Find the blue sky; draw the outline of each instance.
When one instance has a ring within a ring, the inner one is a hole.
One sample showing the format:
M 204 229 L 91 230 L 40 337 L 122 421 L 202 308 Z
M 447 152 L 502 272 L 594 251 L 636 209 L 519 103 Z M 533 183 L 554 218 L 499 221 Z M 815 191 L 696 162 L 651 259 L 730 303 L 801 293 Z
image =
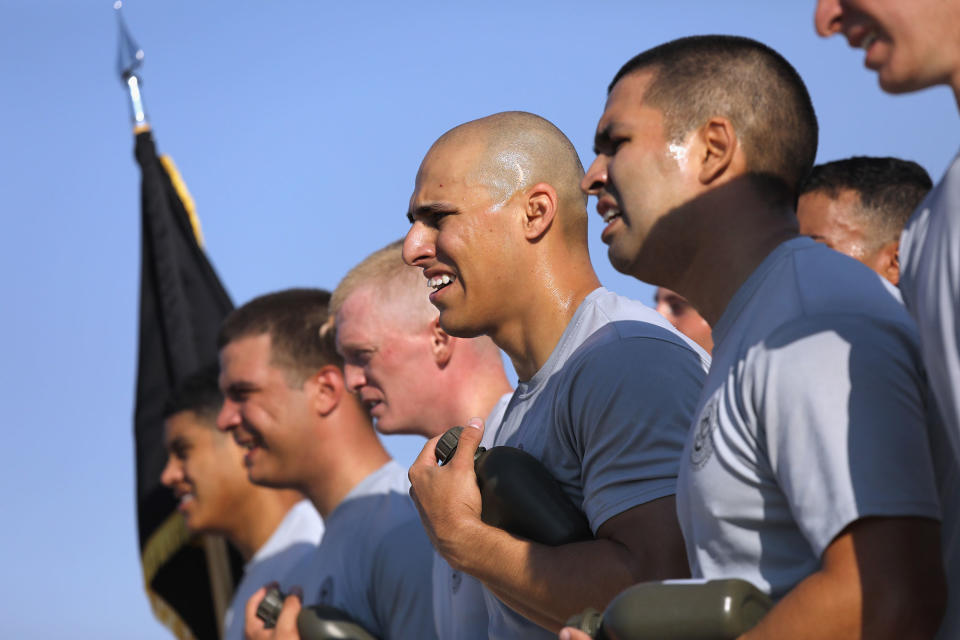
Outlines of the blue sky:
M 286 286 L 333 286 L 355 261 L 406 232 L 405 211 L 419 160 L 434 139 L 453 125 L 497 111 L 519 108 L 546 116 L 567 133 L 588 165 L 593 132 L 611 75 L 633 54 L 676 36 L 729 32 L 758 38 L 782 52 L 807 80 L 821 123 L 820 161 L 860 154 L 895 155 L 919 161 L 938 179 L 956 151 L 960 124 L 952 97 L 944 88 L 896 98 L 882 94 L 857 53 L 840 40 L 820 41 L 812 30 L 813 1 L 779 2 L 494 1 L 481 3 L 251 1 L 126 0 L 126 20 L 146 54 L 143 91 L 159 149 L 174 157 L 196 201 L 211 258 L 236 302 Z M 142 589 L 135 528 L 132 425 L 139 256 L 138 183 L 126 97 L 115 71 L 117 35 L 111 0 L 0 0 L 0 187 L 4 233 L 0 234 L 1 332 L 9 338 L 0 372 L 7 456 L 0 470 L 5 526 L 0 529 L 4 634 L 11 637 L 166 638 L 169 634 L 152 618 Z M 591 251 L 602 281 L 620 292 L 649 301 L 652 289 L 611 271 L 592 216 Z M 386 445 L 406 465 L 421 447 L 417 438 L 393 438 Z

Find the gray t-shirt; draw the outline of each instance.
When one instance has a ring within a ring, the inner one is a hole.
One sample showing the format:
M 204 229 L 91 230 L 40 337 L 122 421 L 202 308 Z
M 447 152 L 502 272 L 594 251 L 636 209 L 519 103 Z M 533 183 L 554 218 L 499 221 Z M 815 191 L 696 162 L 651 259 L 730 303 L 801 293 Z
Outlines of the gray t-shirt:
M 900 243 L 900 286 L 906 306 L 917 323 L 924 361 L 931 386 L 955 452 L 960 455 L 960 211 L 960 156 L 957 156 L 943 177 L 913 214 L 903 231 Z
M 520 448 L 542 461 L 572 500 L 586 515 L 594 534 L 609 518 L 644 503 L 674 494 L 680 455 L 710 359 L 702 349 L 676 331 L 662 316 L 643 304 L 614 294 L 601 287 L 590 293 L 580 305 L 544 366 L 529 380 L 518 384 L 497 432 L 485 431 L 483 446 L 507 445 Z M 490 638 L 556 638 L 552 634 L 515 613 L 485 588 Z
M 391 460 L 355 486 L 325 520 L 325 533 L 315 554 L 292 574 L 287 583 L 302 585 L 304 604 L 323 604 L 338 608 L 381 640 L 416 640 L 436 638 L 432 611 L 431 578 L 432 549 L 408 492 L 407 471 Z
M 293 585 L 284 579 L 298 564 L 314 553 L 323 533 L 323 522 L 313 505 L 307 500 L 302 500 L 292 506 L 270 537 L 244 567 L 244 573 L 224 618 L 224 640 L 244 640 L 244 615 L 247 602 L 256 591 L 270 581 L 279 581 L 282 590 L 286 591 Z
M 694 577 L 747 579 L 777 600 L 819 567 L 822 552 L 847 525 L 866 516 L 901 516 L 940 517 L 930 451 L 925 384 L 914 325 L 888 283 L 860 263 L 803 237 L 780 244 L 756 269 L 733 297 L 714 329 L 713 363 L 683 456 L 677 495 L 678 512 Z
M 435 551 L 433 567 L 433 607 L 437 636 L 443 640 L 485 640 L 488 636 L 488 616 L 484 600 L 481 583 L 474 577 L 454 570 L 439 552 Z M 512 394 L 504 394 L 484 421 L 486 428 L 495 432 L 502 418 Z

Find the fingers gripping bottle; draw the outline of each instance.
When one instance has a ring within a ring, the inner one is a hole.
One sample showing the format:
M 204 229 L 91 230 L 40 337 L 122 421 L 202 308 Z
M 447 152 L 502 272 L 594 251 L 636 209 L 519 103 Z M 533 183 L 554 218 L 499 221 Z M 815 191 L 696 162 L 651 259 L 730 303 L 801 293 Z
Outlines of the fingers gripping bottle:
M 323 605 L 312 605 L 303 608 L 298 615 L 297 622 L 298 633 L 302 640 L 378 640 L 361 626 L 353 621 L 341 610 Z M 264 623 L 266 628 L 274 628 L 281 610 L 285 596 L 278 588 L 274 587 L 269 589 L 258 606 L 256 614 Z
M 592 539 L 592 532 L 585 516 L 572 502 L 542 463 L 531 455 L 517 448 L 506 446 L 497 446 L 490 449 L 479 447 L 474 458 L 474 466 L 482 499 L 481 519 L 486 524 L 503 529 L 515 535 L 544 544 L 554 546 Z M 438 462 L 442 465 L 452 458 L 457 448 L 463 427 L 457 426 L 448 430 L 439 440 L 435 450 Z

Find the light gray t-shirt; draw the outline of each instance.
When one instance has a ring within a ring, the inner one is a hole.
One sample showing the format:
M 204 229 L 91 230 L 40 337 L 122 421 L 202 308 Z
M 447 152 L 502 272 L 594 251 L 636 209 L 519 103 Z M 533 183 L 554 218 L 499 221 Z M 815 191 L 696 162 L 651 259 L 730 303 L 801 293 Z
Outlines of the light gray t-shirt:
M 291 575 L 287 582 L 302 585 L 304 604 L 322 604 L 336 607 L 381 640 L 416 640 L 436 638 L 432 611 L 431 580 L 432 549 L 409 494 L 407 471 L 391 460 L 355 486 L 325 520 L 325 533 L 315 554 Z
M 901 516 L 940 517 L 930 450 L 925 383 L 914 325 L 889 284 L 860 263 L 803 237 L 780 244 L 756 269 L 733 297 L 714 329 L 713 363 L 683 456 L 677 495 L 678 513 L 694 578 L 745 578 L 777 600 L 820 567 L 821 553 L 848 524 L 867 516 Z
M 507 445 L 520 448 L 542 461 L 577 507 L 585 513 L 594 533 L 610 518 L 643 503 L 674 494 L 680 455 L 709 362 L 709 356 L 692 341 L 678 333 L 660 314 L 641 303 L 620 296 L 601 288 L 592 291 L 580 305 L 544 366 L 529 381 L 519 382 L 497 432 L 485 431 L 483 446 Z M 491 638 L 556 638 L 553 634 L 517 614 L 484 588 Z
M 316 550 L 324 530 L 322 520 L 313 505 L 307 500 L 302 500 L 292 506 L 270 537 L 257 551 L 244 568 L 244 573 L 224 618 L 224 640 L 244 640 L 244 615 L 247 601 L 258 589 L 271 581 L 278 581 L 284 593 L 293 585 L 284 579 L 294 568 Z
M 481 584 L 475 577 L 454 570 L 439 552 L 434 551 L 433 578 L 433 605 L 436 628 L 438 637 L 443 640 L 485 640 L 488 636 L 488 617 Z M 503 416 L 512 394 L 505 394 L 500 399 L 485 420 L 485 428 L 495 432 Z
M 924 361 L 931 386 L 955 452 L 960 456 L 960 156 L 958 156 L 938 183 L 914 213 L 903 230 L 900 243 L 900 286 L 906 306 L 917 323 Z

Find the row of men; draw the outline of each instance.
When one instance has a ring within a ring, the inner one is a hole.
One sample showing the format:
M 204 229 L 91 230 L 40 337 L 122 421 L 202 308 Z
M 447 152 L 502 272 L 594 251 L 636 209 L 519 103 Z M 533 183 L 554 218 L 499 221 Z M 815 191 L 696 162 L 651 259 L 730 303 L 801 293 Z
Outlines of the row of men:
M 379 271 L 364 263 L 340 284 L 328 308 L 325 293 L 294 291 L 262 297 L 234 312 L 221 330 L 220 386 L 226 396 L 217 421 L 245 448 L 244 462 L 251 481 L 302 491 L 325 519 L 319 551 L 299 563 L 304 600 L 339 606 L 380 638 L 549 636 L 574 612 L 604 605 L 622 589 L 638 581 L 693 577 L 744 577 L 771 595 L 777 604 L 748 637 L 957 637 L 956 415 L 950 411 L 958 386 L 943 378 L 959 357 L 945 342 L 957 331 L 955 260 L 959 236 L 950 210 L 950 172 L 910 219 L 899 250 L 907 305 L 933 308 L 935 318 L 918 311 L 920 336 L 894 290 L 863 265 L 799 235 L 794 211 L 801 184 L 813 165 L 818 135 L 812 104 L 800 77 L 780 55 L 749 39 L 709 36 L 670 41 L 627 62 L 612 82 L 595 138 L 597 158 L 585 175 L 572 145 L 550 122 L 515 111 L 467 123 L 446 133 L 431 147 L 419 170 L 408 216 L 403 261 L 422 270 L 439 313 L 396 306 L 408 291 L 394 246 Z M 550 548 L 483 524 L 472 455 L 482 443 L 520 447 L 541 460 L 586 515 L 596 539 Z M 586 253 L 586 194 L 597 196 L 610 258 L 619 270 L 685 295 L 713 329 L 713 365 L 705 352 L 648 308 L 602 289 Z M 389 461 L 369 424 L 433 435 L 470 417 L 453 461 L 439 468 L 429 443 L 408 472 L 418 516 L 406 499 L 404 472 Z M 299 598 L 286 601 L 276 629 L 266 630 L 253 614 L 262 591 L 246 607 L 247 637 L 293 637 Z M 817 23 L 855 38 L 867 14 L 821 2 Z M 884 23 L 873 20 L 867 59 L 901 60 Z M 521 383 L 510 397 L 494 345 L 508 353 Z M 946 243 L 946 249 L 918 250 L 917 242 Z M 928 378 L 942 416 L 938 419 L 926 387 Z

